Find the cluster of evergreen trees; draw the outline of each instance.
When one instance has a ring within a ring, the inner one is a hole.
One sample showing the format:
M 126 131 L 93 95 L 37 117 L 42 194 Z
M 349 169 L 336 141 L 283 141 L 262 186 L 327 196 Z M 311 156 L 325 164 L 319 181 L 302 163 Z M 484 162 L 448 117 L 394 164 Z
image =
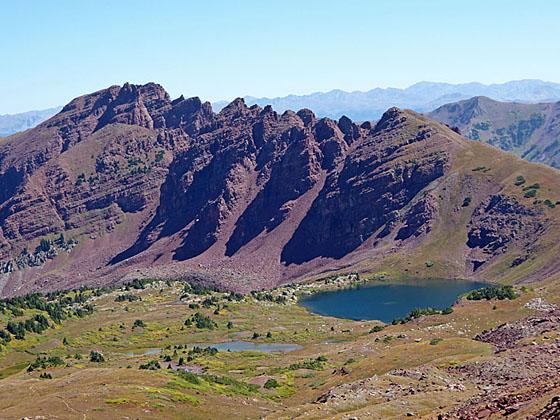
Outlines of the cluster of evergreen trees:
M 6 330 L 10 333 L 15 336 L 16 339 L 24 339 L 26 331 L 31 332 L 39 333 L 40 334 L 44 331 L 49 328 L 50 325 L 48 319 L 44 315 L 40 314 L 35 314 L 32 318 L 24 321 L 15 322 L 10 320 L 7 325 Z
M 217 328 L 217 324 L 209 317 L 197 311 L 193 316 L 185 321 L 184 325 L 189 327 L 195 325 L 199 329 L 208 329 L 212 330 Z
M 8 322 L 5 329 L 0 329 L 0 344 L 5 344 L 10 341 L 12 337 L 16 339 L 21 340 L 25 338 L 26 332 L 31 332 L 40 334 L 51 326 L 46 315 L 55 323 L 60 323 L 71 315 L 79 317 L 83 317 L 93 312 L 93 306 L 88 304 L 84 304 L 88 298 L 83 289 L 71 295 L 66 292 L 55 292 L 44 295 L 39 293 L 33 293 L 17 297 L 0 300 L 0 312 L 3 314 L 10 313 L 15 317 L 20 317 L 24 315 L 26 310 L 39 310 L 47 314 L 36 314 L 29 319 L 18 321 L 13 320 Z
M 37 369 L 45 369 L 49 367 L 61 366 L 66 363 L 58 356 L 53 356 L 49 357 L 43 356 L 38 356 L 35 361 L 31 363 L 27 369 L 28 372 L 31 372 Z
M 509 285 L 497 287 L 489 287 L 472 291 L 465 297 L 469 300 L 489 300 L 493 299 L 502 300 L 508 299 L 509 300 L 516 299 L 518 296 L 513 287 Z
M 406 317 L 402 318 L 398 318 L 392 321 L 392 325 L 403 324 L 415 319 L 419 318 L 423 316 L 442 314 L 440 315 L 447 315 L 453 313 L 452 307 L 448 307 L 442 310 L 429 307 L 427 308 L 416 308 L 411 311 Z
M 250 294 L 258 301 L 266 301 L 275 303 L 280 304 L 285 304 L 287 301 L 287 293 L 285 292 L 281 295 L 273 296 L 273 294 L 269 292 L 262 291 L 260 292 L 256 292 L 254 291 Z

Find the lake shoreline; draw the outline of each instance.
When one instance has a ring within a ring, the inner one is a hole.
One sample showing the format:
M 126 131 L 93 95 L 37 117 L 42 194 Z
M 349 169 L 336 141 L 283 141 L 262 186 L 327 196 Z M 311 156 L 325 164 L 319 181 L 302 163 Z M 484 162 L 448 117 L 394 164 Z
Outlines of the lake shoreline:
M 467 293 L 473 290 L 488 287 L 492 283 L 476 281 L 452 279 L 412 279 L 395 281 L 365 281 L 355 282 L 344 287 L 315 289 L 312 293 L 299 294 L 298 304 L 314 314 L 358 321 L 379 321 L 387 324 L 404 317 L 416 309 L 431 308 L 442 310 L 452 307 Z

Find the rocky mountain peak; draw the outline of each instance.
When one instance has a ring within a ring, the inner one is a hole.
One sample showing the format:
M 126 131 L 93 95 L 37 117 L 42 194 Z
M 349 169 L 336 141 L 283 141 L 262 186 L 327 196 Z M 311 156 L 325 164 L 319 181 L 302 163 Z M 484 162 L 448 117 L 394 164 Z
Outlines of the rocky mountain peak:
M 197 96 L 185 99 L 182 95 L 171 103 L 171 107 L 164 116 L 165 126 L 169 128 L 181 128 L 190 135 L 193 135 L 203 127 L 211 124 L 214 120 L 214 114 L 210 102 L 202 102 Z
M 338 121 L 338 125 L 340 129 L 344 134 L 345 141 L 349 144 L 353 143 L 352 142 L 360 137 L 360 131 L 357 125 L 353 123 L 351 119 L 343 115 Z
M 386 111 L 376 125 L 375 131 L 394 128 L 405 122 L 407 118 L 406 111 L 402 111 L 402 110 L 396 107 L 392 107 Z
M 219 115 L 226 119 L 234 119 L 245 116 L 250 114 L 251 112 L 250 108 L 246 104 L 243 98 L 238 97 L 220 111 Z
M 315 114 L 310 110 L 305 108 L 298 111 L 297 114 L 301 119 L 303 122 L 305 126 L 311 126 L 315 124 L 316 118 Z
M 314 126 L 313 130 L 318 141 L 321 142 L 325 140 L 333 138 L 342 139 L 343 135 L 341 131 L 336 122 L 328 118 L 323 118 L 318 120 Z
M 136 85 L 125 83 L 118 93 L 117 97 L 107 105 L 107 109 L 104 114 L 99 120 L 98 129 L 108 124 L 118 123 L 141 126 L 147 128 L 161 127 L 163 124 L 163 113 L 172 106 L 168 93 L 159 85 L 154 83 L 150 83 L 143 85 Z

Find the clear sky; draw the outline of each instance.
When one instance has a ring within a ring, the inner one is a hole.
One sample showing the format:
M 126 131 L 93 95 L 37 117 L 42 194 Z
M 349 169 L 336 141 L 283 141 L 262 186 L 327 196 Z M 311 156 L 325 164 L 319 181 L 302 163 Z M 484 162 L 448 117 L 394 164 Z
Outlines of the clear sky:
M 336 89 L 365 91 L 375 87 L 405 87 L 418 81 L 468 82 L 473 81 L 489 83 L 528 78 L 560 82 L 560 2 L 555 0 L 414 0 L 260 1 L 84 0 L 0 0 L 0 115 L 64 104 L 74 97 L 115 84 L 155 81 L 162 84 L 172 96 L 199 96 L 205 100 L 231 99 L 237 96 L 278 96 Z

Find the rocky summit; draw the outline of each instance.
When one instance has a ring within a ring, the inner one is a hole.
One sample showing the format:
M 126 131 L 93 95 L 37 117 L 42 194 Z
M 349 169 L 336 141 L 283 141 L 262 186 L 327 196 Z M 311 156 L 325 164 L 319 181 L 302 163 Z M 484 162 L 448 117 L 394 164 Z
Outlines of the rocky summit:
M 140 278 L 195 279 L 237 291 L 247 291 L 319 276 L 326 272 L 389 272 L 421 277 L 438 276 L 523 281 L 558 272 L 560 172 L 530 163 L 481 143 L 471 141 L 446 126 L 414 112 L 391 107 L 378 122 L 355 123 L 348 118 L 317 118 L 310 109 L 277 113 L 270 107 L 248 106 L 238 98 L 217 113 L 198 98 L 171 98 L 159 84 L 150 84 L 114 86 L 73 100 L 56 115 L 33 129 L 0 140 L 0 294 L 7 296 L 35 290 L 52 290 L 84 285 L 99 285 Z

